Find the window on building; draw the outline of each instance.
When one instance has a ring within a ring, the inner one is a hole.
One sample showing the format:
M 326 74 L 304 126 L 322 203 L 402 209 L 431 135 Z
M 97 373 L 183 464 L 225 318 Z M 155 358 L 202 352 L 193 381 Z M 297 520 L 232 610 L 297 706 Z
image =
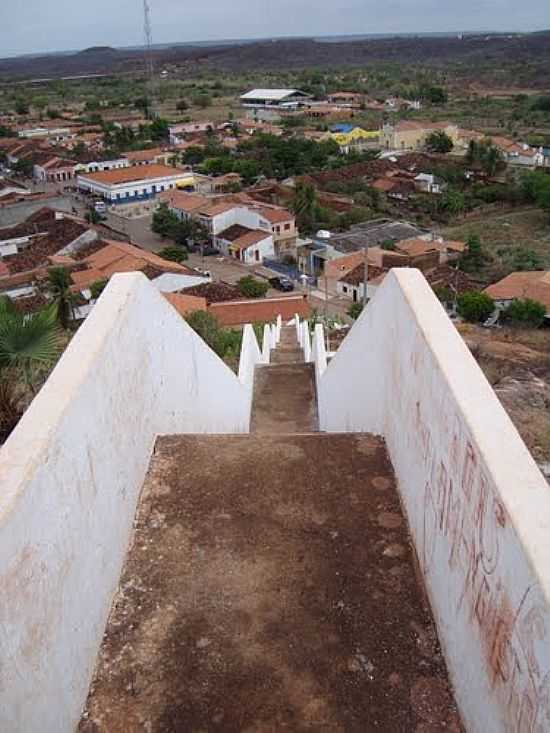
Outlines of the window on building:
M 342 289 L 345 294 L 346 292 L 347 294 L 348 290 L 347 286 L 343 286 Z
M 258 261 L 260 260 L 260 254 L 259 250 L 255 250 L 254 252 L 255 260 Z
M 280 226 L 277 226 L 276 229 L 277 234 L 280 234 L 281 233 L 281 229 Z
M 289 231 L 291 229 L 291 225 L 292 224 L 288 223 L 284 225 L 284 229 L 285 231 Z

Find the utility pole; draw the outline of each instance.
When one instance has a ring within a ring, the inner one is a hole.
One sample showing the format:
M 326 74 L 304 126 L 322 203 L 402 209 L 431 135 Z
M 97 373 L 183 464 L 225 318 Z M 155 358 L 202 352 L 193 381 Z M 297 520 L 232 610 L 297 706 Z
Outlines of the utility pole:
M 156 95 L 156 82 L 153 55 L 153 42 L 152 37 L 151 14 L 149 0 L 143 0 L 144 26 L 145 54 L 146 81 L 147 99 L 147 113 L 149 118 L 153 119 L 157 117 Z
M 363 290 L 363 307 L 367 306 L 367 298 L 368 276 L 368 241 L 364 247 L 364 267 Z

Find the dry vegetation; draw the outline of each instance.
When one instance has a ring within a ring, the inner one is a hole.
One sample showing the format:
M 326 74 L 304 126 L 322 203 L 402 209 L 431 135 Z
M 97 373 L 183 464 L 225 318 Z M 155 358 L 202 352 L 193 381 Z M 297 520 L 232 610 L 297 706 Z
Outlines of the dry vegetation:
M 550 463 L 550 329 L 532 330 L 519 330 L 508 328 L 491 330 L 462 323 L 458 328 L 535 459 L 541 465 Z

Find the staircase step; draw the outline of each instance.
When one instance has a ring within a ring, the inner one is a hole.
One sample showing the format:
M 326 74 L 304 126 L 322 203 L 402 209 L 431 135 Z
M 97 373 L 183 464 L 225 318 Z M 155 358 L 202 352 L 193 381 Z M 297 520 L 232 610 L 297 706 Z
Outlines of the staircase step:
M 194 731 L 327 731 L 331 732 L 461 730 L 449 688 L 435 629 L 417 581 L 409 536 L 383 441 L 369 435 L 311 435 L 175 436 L 159 438 L 138 510 L 135 533 L 108 624 L 80 731 L 99 733 Z
M 311 432 L 318 430 L 318 420 L 314 365 L 303 363 L 278 363 L 257 367 L 255 372 L 254 389 L 250 432 L 274 433 Z
M 271 364 L 289 363 L 304 363 L 304 356 L 302 348 L 287 348 L 285 349 L 278 349 L 271 352 L 270 361 Z

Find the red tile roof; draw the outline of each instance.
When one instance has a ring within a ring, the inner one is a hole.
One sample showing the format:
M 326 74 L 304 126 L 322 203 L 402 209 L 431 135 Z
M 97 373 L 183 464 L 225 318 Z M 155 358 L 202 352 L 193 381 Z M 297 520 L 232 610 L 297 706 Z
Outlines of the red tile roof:
M 146 166 L 132 166 L 125 168 L 114 169 L 93 173 L 81 174 L 82 178 L 107 185 L 113 185 L 136 182 L 142 180 L 148 180 L 178 176 L 182 178 L 186 177 L 185 172 L 168 166 L 153 164 Z
M 214 315 L 222 326 L 234 326 L 259 322 L 273 322 L 279 314 L 285 320 L 291 319 L 296 314 L 303 318 L 308 318 L 310 314 L 310 307 L 305 295 L 293 295 L 281 297 L 214 303 L 209 306 L 209 312 Z
M 168 302 L 177 310 L 180 315 L 184 316 L 189 313 L 197 311 L 207 311 L 207 302 L 205 298 L 177 293 L 163 293 L 163 295 Z
M 528 272 L 516 272 L 512 273 L 498 282 L 491 285 L 483 291 L 495 300 L 504 300 L 523 299 L 527 298 L 541 302 L 546 306 L 548 312 L 550 312 L 550 271 L 532 271 Z

